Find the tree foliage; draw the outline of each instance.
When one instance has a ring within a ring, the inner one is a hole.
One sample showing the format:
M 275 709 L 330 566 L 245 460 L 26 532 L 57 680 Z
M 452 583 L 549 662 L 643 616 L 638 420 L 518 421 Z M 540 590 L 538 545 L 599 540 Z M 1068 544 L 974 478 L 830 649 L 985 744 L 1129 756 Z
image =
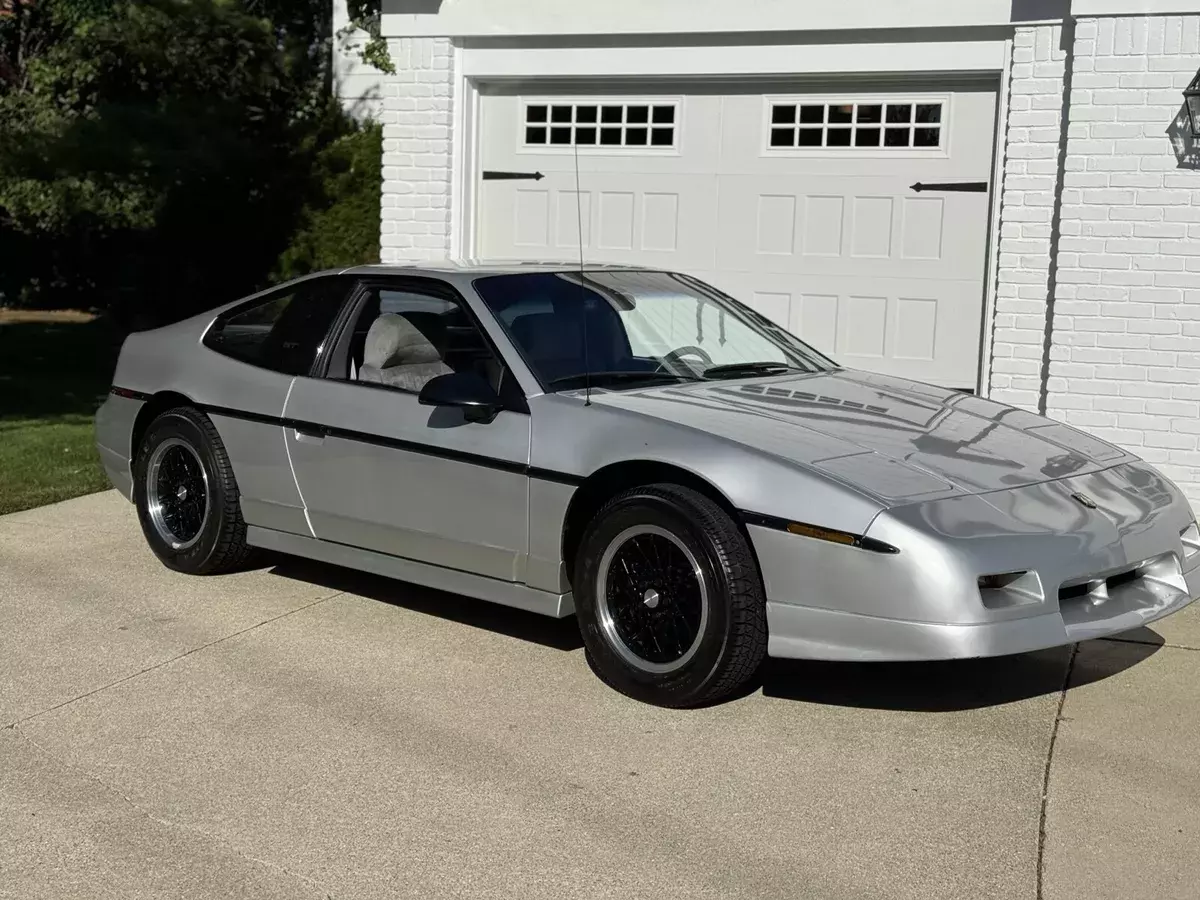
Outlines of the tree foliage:
M 316 155 L 310 187 L 311 192 L 299 215 L 299 225 L 289 247 L 280 257 L 275 275 L 278 280 L 284 280 L 310 272 L 338 266 L 375 262 L 379 260 L 379 228 L 382 182 L 381 158 L 382 148 L 382 127 L 376 124 L 369 124 L 331 142 Z
M 175 318 L 264 286 L 273 273 L 296 273 L 305 260 L 338 265 L 335 248 L 294 253 L 287 248 L 298 231 L 308 245 L 324 207 L 341 206 L 336 178 L 328 184 L 330 168 L 360 132 L 331 98 L 330 3 L 314 0 L 9 0 L 9 15 L 0 17 L 0 282 L 5 301 L 157 312 L 159 318 Z M 359 231 L 378 229 L 378 200 L 372 218 Z M 371 253 L 361 241 L 350 262 Z M 369 203 L 353 207 L 366 217 Z
M 395 74 L 395 68 L 388 51 L 387 44 L 381 33 L 381 0 L 347 0 L 350 21 L 344 32 L 363 31 L 368 36 L 359 52 L 363 61 L 388 74 Z

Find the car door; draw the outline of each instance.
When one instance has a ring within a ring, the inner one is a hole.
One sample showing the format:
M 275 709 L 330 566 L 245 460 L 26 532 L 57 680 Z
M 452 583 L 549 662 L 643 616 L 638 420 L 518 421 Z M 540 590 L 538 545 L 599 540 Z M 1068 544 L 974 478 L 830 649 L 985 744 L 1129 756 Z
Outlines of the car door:
M 207 367 L 196 393 L 217 429 L 231 461 L 239 487 L 243 517 L 249 525 L 302 534 L 310 534 L 302 502 L 289 466 L 285 436 L 280 420 L 295 375 L 309 372 L 324 350 L 325 339 L 346 302 L 354 281 L 334 274 L 295 281 L 250 298 L 219 315 L 202 339 L 207 348 L 226 357 Z
M 298 377 L 288 398 L 285 413 L 290 458 L 313 533 L 317 538 L 508 581 L 523 581 L 526 566 L 530 421 L 523 395 L 464 300 L 452 286 L 435 278 L 364 279 L 323 377 Z M 418 401 L 420 387 L 438 374 L 472 369 L 485 376 L 507 404 L 489 423 L 468 421 L 459 408 L 422 406 Z M 381 341 L 380 335 L 400 331 L 406 335 L 400 348 Z

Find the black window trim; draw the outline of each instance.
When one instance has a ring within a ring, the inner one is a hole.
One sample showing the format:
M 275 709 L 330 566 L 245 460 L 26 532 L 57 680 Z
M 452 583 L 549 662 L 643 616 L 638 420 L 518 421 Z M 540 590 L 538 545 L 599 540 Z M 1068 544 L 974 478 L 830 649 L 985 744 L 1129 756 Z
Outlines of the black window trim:
M 340 382 L 416 396 L 420 393 L 402 387 L 345 379 L 330 375 L 328 369 L 332 360 L 345 354 L 352 331 L 372 288 L 385 288 L 395 290 L 409 289 L 454 303 L 462 309 L 508 377 L 502 377 L 500 394 L 504 410 L 526 415 L 530 414 L 527 397 L 520 385 L 506 356 L 500 351 L 466 298 L 449 282 L 430 276 L 363 275 L 352 277 L 355 283 L 341 314 L 335 321 L 329 337 L 330 352 L 324 353 L 314 364 L 309 377 Z
M 323 282 L 343 285 L 343 295 L 338 313 L 334 316 L 318 344 L 308 371 L 311 375 L 329 354 L 325 351 L 331 346 L 330 339 L 354 294 L 351 290 L 353 278 L 339 271 L 315 274 L 295 279 L 253 295 L 224 310 L 209 323 L 201 337 L 201 344 L 207 349 L 229 360 L 261 370 L 275 373 L 288 378 L 300 377 L 291 373 L 229 354 L 213 344 L 215 336 L 228 320 L 248 311 L 271 302 L 280 296 L 308 289 Z

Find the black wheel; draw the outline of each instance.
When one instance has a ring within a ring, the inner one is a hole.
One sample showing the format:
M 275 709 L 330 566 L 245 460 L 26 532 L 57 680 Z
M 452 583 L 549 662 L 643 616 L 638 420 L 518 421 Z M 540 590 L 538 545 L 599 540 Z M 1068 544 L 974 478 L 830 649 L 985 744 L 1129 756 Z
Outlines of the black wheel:
M 134 498 L 145 539 L 158 558 L 169 568 L 190 574 L 217 574 L 244 567 L 253 553 L 245 542 L 246 527 L 241 514 L 238 488 L 225 449 L 212 422 L 203 413 L 184 406 L 163 412 L 149 425 L 134 461 Z
M 755 561 L 746 537 L 726 512 L 703 494 L 678 485 L 660 484 L 632 489 L 614 498 L 597 513 L 583 537 L 575 567 L 574 589 L 581 633 L 593 667 L 606 683 L 636 699 L 664 706 L 683 707 L 708 703 L 732 693 L 752 679 L 765 656 L 767 637 L 764 592 Z

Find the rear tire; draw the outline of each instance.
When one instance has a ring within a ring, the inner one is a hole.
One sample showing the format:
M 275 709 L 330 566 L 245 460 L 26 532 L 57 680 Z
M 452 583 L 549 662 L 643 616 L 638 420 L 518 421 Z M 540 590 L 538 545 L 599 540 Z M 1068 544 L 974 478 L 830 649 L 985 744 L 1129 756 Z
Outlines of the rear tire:
M 148 427 L 134 462 L 134 498 L 142 529 L 149 546 L 164 565 L 179 572 L 200 575 L 218 574 L 245 568 L 254 552 L 246 543 L 246 526 L 241 514 L 239 490 L 226 451 L 215 427 L 206 415 L 189 407 L 177 407 L 160 414 Z
M 709 704 L 741 689 L 754 677 L 766 653 L 767 631 L 764 593 L 756 562 L 745 534 L 719 505 L 692 489 L 671 483 L 634 488 L 615 497 L 597 513 L 583 536 L 575 567 L 575 595 L 581 632 L 591 664 L 602 681 L 635 699 L 672 708 Z

